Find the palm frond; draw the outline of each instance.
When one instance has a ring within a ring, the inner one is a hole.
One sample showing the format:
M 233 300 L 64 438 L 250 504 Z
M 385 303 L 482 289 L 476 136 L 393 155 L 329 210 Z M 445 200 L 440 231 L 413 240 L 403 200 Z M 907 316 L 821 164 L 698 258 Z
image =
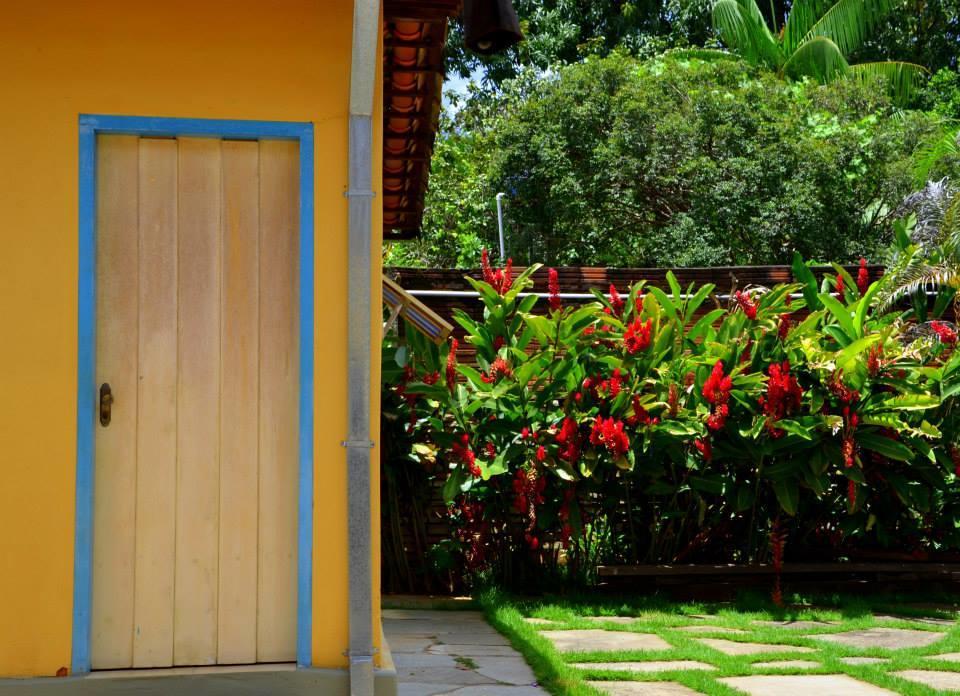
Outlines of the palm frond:
M 943 254 L 945 258 L 960 262 L 960 189 L 956 189 L 945 211 L 940 226 L 940 236 L 942 240 Z
M 870 79 L 879 78 L 885 80 L 889 85 L 894 99 L 900 103 L 906 103 L 919 90 L 929 72 L 926 68 L 918 64 L 896 61 L 885 61 L 883 62 L 871 62 L 852 65 L 850 75 L 862 79 Z
M 946 129 L 937 138 L 921 145 L 915 153 L 914 177 L 917 184 L 921 186 L 925 184 L 930 177 L 931 170 L 944 158 L 953 155 L 960 155 L 960 124 Z
M 752 64 L 761 63 L 772 69 L 777 69 L 782 61 L 782 55 L 778 42 L 771 32 L 754 0 L 718 0 L 714 4 L 712 10 L 713 25 L 726 45 Z
M 946 263 L 930 264 L 922 253 L 913 256 L 904 267 L 888 272 L 882 279 L 883 285 L 876 297 L 877 310 L 881 312 L 885 311 L 898 300 L 922 292 L 932 291 L 944 287 L 955 287 L 960 277 L 960 267 L 954 264 Z
M 801 41 L 807 41 L 817 36 L 829 37 L 839 48 L 844 56 L 848 56 L 861 46 L 888 13 L 899 4 L 899 0 L 839 0 L 831 7 L 814 23 Z
M 803 42 L 797 50 L 793 52 L 783 66 L 782 72 L 791 77 L 797 78 L 805 76 L 812 77 L 821 82 L 825 83 L 848 74 L 849 65 L 839 48 L 829 37 L 819 36 Z
M 800 43 L 817 21 L 830 6 L 832 0 L 795 0 L 792 5 L 783 31 L 783 45 L 784 53 L 789 56 L 799 47 Z

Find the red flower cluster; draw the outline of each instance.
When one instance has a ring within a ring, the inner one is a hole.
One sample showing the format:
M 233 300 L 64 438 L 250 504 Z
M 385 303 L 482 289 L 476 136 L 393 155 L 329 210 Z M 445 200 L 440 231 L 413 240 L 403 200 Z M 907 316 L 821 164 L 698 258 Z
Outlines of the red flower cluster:
M 543 494 L 546 486 L 546 478 L 539 475 L 537 469 L 531 466 L 517 469 L 512 485 L 514 493 L 514 508 L 518 513 L 531 515 L 535 518 L 535 507 L 542 504 L 544 500 Z
M 514 375 L 511 367 L 503 358 L 497 357 L 491 365 L 487 374 L 481 375 L 481 379 L 486 383 L 491 384 L 496 382 L 503 377 L 510 377 Z
M 958 335 L 956 331 L 950 325 L 945 322 L 939 321 L 931 321 L 929 325 L 931 329 L 937 336 L 940 342 L 951 345 L 957 343 Z
M 783 341 L 786 339 L 793 324 L 792 320 L 790 318 L 790 313 L 784 313 L 779 316 L 778 331 L 778 336 L 779 340 Z
M 698 439 L 694 441 L 694 446 L 703 457 L 705 461 L 710 462 L 712 459 L 712 447 L 709 439 L 704 438 L 702 439 Z
M 490 264 L 487 250 L 483 249 L 481 255 L 481 265 L 484 281 L 493 287 L 500 295 L 504 295 L 510 290 L 513 281 L 512 276 L 512 259 L 507 259 L 506 266 L 502 269 L 493 269 Z
M 580 456 L 582 443 L 577 424 L 572 418 L 567 417 L 563 421 L 560 430 L 556 436 L 556 441 L 560 446 L 559 453 L 559 457 L 571 464 L 575 464 L 578 460 Z
M 835 289 L 839 299 L 844 302 L 845 292 L 845 288 L 844 277 L 838 273 L 835 280 Z
M 456 380 L 456 373 L 457 357 L 456 355 L 459 345 L 457 338 L 451 338 L 450 346 L 446 364 L 446 383 L 450 392 L 453 392 Z
M 646 323 L 642 323 L 640 319 L 636 318 L 632 323 L 628 324 L 624 336 L 624 345 L 628 354 L 633 355 L 648 348 L 651 341 L 652 319 L 647 319 Z
M 868 374 L 872 377 L 876 377 L 882 368 L 882 362 L 883 349 L 881 345 L 877 344 L 870 348 L 868 356 L 867 363 Z
M 647 410 L 640 404 L 640 397 L 637 395 L 632 395 L 632 406 L 633 414 L 626 418 L 626 423 L 632 427 L 639 425 L 655 425 L 659 423 L 659 418 L 651 416 Z
M 562 307 L 562 301 L 560 297 L 560 289 L 558 272 L 553 268 L 548 269 L 548 281 L 549 303 L 551 311 L 559 311 Z
M 623 421 L 612 418 L 597 417 L 590 435 L 590 443 L 596 446 L 603 445 L 613 458 L 618 458 L 625 455 L 629 449 L 630 443 L 629 438 L 625 432 Z
M 679 411 L 679 387 L 674 383 L 670 383 L 668 390 L 668 400 L 667 398 L 669 416 L 672 418 L 676 418 Z
M 775 422 L 800 409 L 803 393 L 795 376 L 790 374 L 790 362 L 785 360 L 782 364 L 770 364 L 768 371 L 769 376 L 766 395 L 759 398 L 759 404 L 767 418 L 765 425 L 770 435 L 774 438 L 782 437 L 785 431 L 775 426 Z
M 734 300 L 737 305 L 750 320 L 755 320 L 757 316 L 757 307 L 755 302 L 751 299 L 747 293 L 738 290 L 734 294 Z
M 732 378 L 724 374 L 723 361 L 717 361 L 710 375 L 705 382 L 702 389 L 703 397 L 714 407 L 707 421 L 707 427 L 712 430 L 717 431 L 721 430 L 724 426 L 729 413 L 728 401 L 732 387 Z
M 459 440 L 454 442 L 451 447 L 452 453 L 452 459 L 465 465 L 470 473 L 477 478 L 481 477 L 482 473 L 476 462 L 475 454 L 470 448 L 470 439 L 468 434 L 464 433 Z
M 614 284 L 611 284 L 609 288 L 609 299 L 614 315 L 621 316 L 623 312 L 625 303 L 621 296 L 619 294 Z
M 865 258 L 861 258 L 859 261 L 859 267 L 856 280 L 858 289 L 861 295 L 865 294 L 869 286 L 869 273 L 866 267 L 867 263 Z
M 844 424 L 841 450 L 845 467 L 850 468 L 856 464 L 856 443 L 854 435 L 859 422 L 859 417 L 855 410 L 855 405 L 860 399 L 859 391 L 848 388 L 842 381 L 842 370 L 837 370 L 827 385 L 829 390 L 837 398 L 841 405 L 841 412 Z

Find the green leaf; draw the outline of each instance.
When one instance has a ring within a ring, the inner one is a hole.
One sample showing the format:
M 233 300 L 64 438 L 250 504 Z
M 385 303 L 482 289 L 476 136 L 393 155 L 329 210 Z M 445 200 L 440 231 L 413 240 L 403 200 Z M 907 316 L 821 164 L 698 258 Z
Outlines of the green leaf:
M 781 507 L 787 514 L 792 516 L 796 514 L 799 502 L 799 487 L 796 479 L 781 479 L 773 482 L 773 488 L 778 501 Z
M 840 325 L 846 335 L 852 339 L 857 337 L 853 319 L 851 312 L 847 307 L 831 295 L 826 293 L 822 293 L 818 296 L 821 302 Z
M 900 442 L 875 433 L 865 432 L 858 432 L 855 437 L 858 444 L 865 448 L 878 453 L 890 459 L 907 462 L 911 461 L 914 457 L 914 451 Z
M 923 410 L 936 407 L 940 405 L 940 400 L 936 395 L 930 394 L 903 394 L 885 400 L 879 403 L 879 407 L 894 410 Z

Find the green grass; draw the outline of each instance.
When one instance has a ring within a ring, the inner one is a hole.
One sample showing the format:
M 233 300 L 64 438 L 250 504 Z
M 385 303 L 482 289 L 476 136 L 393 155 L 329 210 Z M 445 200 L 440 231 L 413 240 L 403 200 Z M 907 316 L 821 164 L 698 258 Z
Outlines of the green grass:
M 674 681 L 709 696 L 743 696 L 739 692 L 718 681 L 719 678 L 763 674 L 842 674 L 909 696 L 931 696 L 942 692 L 897 677 L 891 673 L 908 669 L 932 669 L 960 672 L 960 663 L 925 659 L 929 655 L 960 652 L 960 626 L 943 626 L 911 621 L 910 617 L 956 618 L 953 613 L 912 607 L 906 603 L 837 596 L 796 601 L 784 611 L 762 598 L 750 595 L 736 602 L 723 604 L 670 602 L 655 598 L 576 598 L 528 600 L 518 599 L 497 591 L 489 591 L 477 598 L 487 618 L 529 662 L 542 687 L 555 696 L 597 696 L 602 693 L 586 682 L 607 680 Z M 539 630 L 596 628 L 657 634 L 672 646 L 669 650 L 640 651 L 559 653 Z M 805 636 L 873 627 L 880 626 L 942 632 L 944 637 L 928 647 L 896 650 L 880 649 L 862 650 L 815 640 Z M 575 669 L 569 663 L 628 661 L 694 660 L 716 666 L 716 671 L 677 671 L 640 674 L 636 673 Z M 792 652 L 729 656 L 694 640 L 701 637 L 815 648 L 813 653 Z M 839 622 L 835 625 L 804 629 L 758 626 L 751 622 L 759 620 L 809 620 Z M 795 659 L 817 661 L 821 666 L 811 669 L 769 669 L 753 667 L 756 662 Z M 697 623 L 749 631 L 743 634 L 690 634 L 675 629 Z M 850 665 L 839 661 L 846 656 L 888 657 L 891 662 L 877 665 Z M 628 625 L 590 621 L 585 616 L 636 616 L 637 622 Z M 541 627 L 522 621 L 526 617 L 549 619 L 553 624 Z M 878 620 L 874 614 L 890 614 L 899 617 L 893 620 Z M 713 614 L 709 620 L 695 619 L 694 614 Z

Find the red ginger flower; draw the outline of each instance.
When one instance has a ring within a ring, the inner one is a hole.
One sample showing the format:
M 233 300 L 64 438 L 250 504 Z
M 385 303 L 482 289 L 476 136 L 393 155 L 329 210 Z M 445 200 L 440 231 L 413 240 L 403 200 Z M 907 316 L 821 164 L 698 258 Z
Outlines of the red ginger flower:
M 456 370 L 457 360 L 456 353 L 458 349 L 458 340 L 455 338 L 451 338 L 449 353 L 448 352 L 446 367 L 446 383 L 449 390 L 453 392 L 456 380 Z
M 881 345 L 877 344 L 870 348 L 868 356 L 867 363 L 868 374 L 872 377 L 876 377 L 879 373 L 882 367 L 882 358 L 883 350 Z
M 723 361 L 718 360 L 715 364 L 710 375 L 705 382 L 702 388 L 702 393 L 704 397 L 710 404 L 715 405 L 726 403 L 729 398 L 729 394 L 732 387 L 732 380 L 730 376 L 724 375 L 724 368 Z
M 945 322 L 939 321 L 931 321 L 929 325 L 931 329 L 937 336 L 940 342 L 947 344 L 956 344 L 958 339 L 958 334 L 950 325 Z
M 557 434 L 555 439 L 560 446 L 559 453 L 560 458 L 572 464 L 576 463 L 579 458 L 581 450 L 581 439 L 576 421 L 568 417 L 563 420 L 560 430 Z
M 796 377 L 790 374 L 790 363 L 786 360 L 781 364 L 771 364 L 768 371 L 769 376 L 766 395 L 760 397 L 759 403 L 764 413 L 767 417 L 766 428 L 774 438 L 781 437 L 785 432 L 774 425 L 775 422 L 800 409 L 803 394 Z
M 694 440 L 694 445 L 703 457 L 705 461 L 710 462 L 712 459 L 712 447 L 709 439 L 705 438 Z
M 708 417 L 706 423 L 708 428 L 714 431 L 719 431 L 724 427 L 729 414 L 729 407 L 727 403 L 723 403 L 718 405 Z
M 757 318 L 757 306 L 747 293 L 738 290 L 734 294 L 734 300 L 738 306 L 751 321 Z
M 845 296 L 845 288 L 844 277 L 838 273 L 835 280 L 835 290 L 840 300 L 843 301 Z
M 494 269 L 490 266 L 488 251 L 484 248 L 481 253 L 481 268 L 484 281 L 490 285 L 501 295 L 507 294 L 512 285 L 512 259 L 508 259 L 503 269 Z
M 866 292 L 869 286 L 869 273 L 866 267 L 867 263 L 865 258 L 861 258 L 859 262 L 859 267 L 856 280 L 857 286 L 860 293 L 862 296 Z
M 784 341 L 787 337 L 792 326 L 792 322 L 790 318 L 790 313 L 784 313 L 779 316 L 778 335 L 779 340 Z
M 614 284 L 611 284 L 609 288 L 609 300 L 614 314 L 618 316 L 622 315 L 624 307 L 624 302 L 622 298 L 619 294 Z
M 559 275 L 555 268 L 550 268 L 548 271 L 548 281 L 549 303 L 550 309 L 553 311 L 559 311 L 562 307 L 562 301 L 560 297 Z
M 629 438 L 624 430 L 624 423 L 620 420 L 616 420 L 612 417 L 605 419 L 599 416 L 595 422 L 590 437 L 590 442 L 596 446 L 603 445 L 614 458 L 618 458 L 626 454 L 629 449 L 630 443 Z
M 454 442 L 451 447 L 453 459 L 465 465 L 470 473 L 477 478 L 481 477 L 482 473 L 479 467 L 476 463 L 474 452 L 469 448 L 469 435 L 464 433 L 458 442 Z
M 485 383 L 491 384 L 504 377 L 509 377 L 513 375 L 512 367 L 502 358 L 497 357 L 491 365 L 488 374 L 480 376 Z
M 629 354 L 633 355 L 648 348 L 651 341 L 652 319 L 647 319 L 646 323 L 641 323 L 640 319 L 636 318 L 632 323 L 628 324 L 624 337 L 624 344 L 626 349 Z

